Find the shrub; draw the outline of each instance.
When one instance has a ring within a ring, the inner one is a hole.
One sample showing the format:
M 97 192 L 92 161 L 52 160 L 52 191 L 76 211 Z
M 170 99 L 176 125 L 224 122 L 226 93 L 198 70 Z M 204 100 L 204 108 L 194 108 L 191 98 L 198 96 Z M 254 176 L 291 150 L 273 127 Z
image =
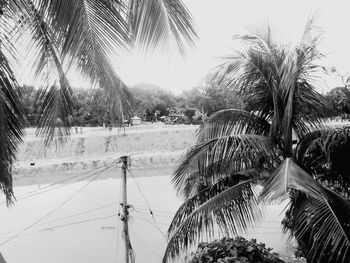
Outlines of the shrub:
M 263 263 L 283 263 L 284 261 L 278 258 L 278 254 L 271 251 L 271 248 L 266 248 L 265 244 L 261 243 L 258 244 L 254 238 L 250 242 L 242 237 L 236 237 L 235 239 L 231 238 L 225 238 L 208 243 L 204 242 L 199 244 L 196 252 L 192 253 L 190 263 L 209 263 L 213 262 L 222 263 L 246 263 L 250 262 Z

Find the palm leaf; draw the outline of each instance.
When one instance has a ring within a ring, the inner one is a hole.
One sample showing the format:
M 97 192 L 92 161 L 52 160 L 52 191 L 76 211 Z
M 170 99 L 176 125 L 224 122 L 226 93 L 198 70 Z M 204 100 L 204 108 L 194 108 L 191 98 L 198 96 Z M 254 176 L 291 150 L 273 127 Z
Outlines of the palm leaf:
M 188 215 L 174 231 L 172 236 L 170 238 L 163 258 L 163 262 L 166 262 L 169 258 L 173 258 L 190 246 L 198 242 L 204 237 L 201 233 L 205 232 L 205 238 L 214 238 L 216 226 L 227 235 L 229 233 L 235 235 L 239 232 L 245 230 L 249 224 L 259 219 L 261 215 L 256 196 L 252 188 L 252 180 L 240 183 L 214 196 L 214 197 L 202 204 Z
M 217 175 L 222 174 L 225 176 L 241 172 L 250 168 L 254 168 L 265 165 L 272 166 L 279 162 L 278 157 L 278 149 L 273 149 L 273 145 L 269 138 L 259 135 L 241 134 L 243 135 L 233 135 L 216 138 L 207 141 L 196 145 L 189 149 L 178 166 L 173 175 L 172 181 L 177 191 L 182 192 L 189 174 L 197 171 L 208 180 L 214 180 Z
M 188 193 L 185 194 L 186 199 L 187 198 L 177 211 L 174 217 L 168 230 L 168 235 L 171 236 L 179 225 L 181 224 L 183 220 L 202 204 L 215 196 L 219 193 L 243 181 L 254 180 L 258 181 L 263 180 L 268 176 L 269 172 L 267 169 L 257 168 L 252 168 L 247 170 L 242 171 L 238 174 L 233 174 L 229 176 L 222 177 L 217 179 L 215 183 L 208 182 L 207 180 L 202 180 L 196 173 L 195 176 L 187 178 L 187 184 L 190 188 Z
M 28 59 L 33 61 L 28 68 L 33 68 L 35 72 L 34 74 L 37 79 L 41 78 L 44 71 L 54 78 L 46 78 L 40 91 L 38 97 L 43 103 L 37 122 L 38 124 L 37 135 L 45 136 L 45 145 L 50 145 L 58 134 L 58 141 L 64 142 L 70 134 L 69 129 L 70 127 L 69 116 L 72 116 L 73 106 L 72 95 L 72 91 L 63 69 L 62 62 L 59 55 L 58 44 L 56 37 L 49 25 L 44 20 L 44 14 L 39 13 L 32 1 L 27 0 L 30 6 L 27 11 L 29 14 L 28 18 L 30 21 L 26 23 L 31 33 L 30 38 L 32 44 L 26 46 L 25 51 L 29 57 Z M 33 60 L 32 53 L 37 53 L 37 57 Z
M 267 135 L 269 131 L 270 125 L 266 120 L 252 113 L 246 111 L 234 109 L 227 110 L 222 110 L 215 113 L 208 118 L 204 124 L 199 130 L 197 134 L 198 137 L 197 142 L 200 143 L 210 139 L 216 138 L 224 136 L 243 133 L 248 134 Z
M 265 184 L 264 188 L 260 195 L 260 199 L 265 202 L 270 203 L 276 201 L 282 200 L 287 197 L 290 190 L 293 189 L 304 193 L 316 199 L 323 198 L 324 194 L 323 187 L 301 168 L 290 158 L 286 158 L 276 169 L 267 180 Z
M 306 240 L 310 245 L 310 249 L 308 257 L 311 261 L 316 263 L 321 262 L 326 259 L 329 262 L 344 263 L 349 261 L 350 257 L 350 230 L 348 222 L 350 207 L 350 203 L 331 190 L 325 189 L 327 197 L 320 199 L 309 198 L 305 205 L 297 208 L 296 220 L 295 225 L 292 231 L 297 239 L 302 239 L 305 235 L 310 238 Z
M 197 36 L 191 15 L 187 9 L 180 0 L 131 0 L 129 3 L 129 22 L 136 46 L 138 46 L 145 50 L 149 50 L 153 48 L 157 50 L 171 50 L 172 42 L 175 42 L 177 49 L 181 55 L 185 54 L 186 46 L 193 46 Z
M 17 153 L 18 145 L 22 142 L 24 117 L 23 116 L 20 105 L 20 95 L 18 92 L 19 89 L 13 73 L 6 58 L 0 49 L 0 128 L 0 141 L 1 145 L 0 150 L 0 188 L 6 196 L 7 204 L 11 203 L 13 197 L 12 180 L 11 169 L 12 171 L 12 165 Z
M 307 198 L 307 203 L 295 207 L 299 211 L 296 217 L 296 225 L 294 228 L 297 238 L 301 238 L 308 231 L 312 230 L 311 238 L 310 242 L 311 246 L 310 254 L 312 258 L 312 262 L 320 262 L 315 257 L 321 258 L 320 256 L 325 252 L 330 253 L 328 258 L 336 259 L 336 262 L 347 262 L 350 256 L 349 251 L 350 246 L 349 235 L 349 230 L 347 224 L 347 216 L 343 216 L 350 210 L 349 202 L 344 200 L 334 192 L 327 190 L 302 169 L 291 159 L 287 158 L 276 170 L 266 182 L 264 188 L 259 197 L 263 202 L 271 203 L 286 198 L 292 191 L 296 191 L 305 194 Z

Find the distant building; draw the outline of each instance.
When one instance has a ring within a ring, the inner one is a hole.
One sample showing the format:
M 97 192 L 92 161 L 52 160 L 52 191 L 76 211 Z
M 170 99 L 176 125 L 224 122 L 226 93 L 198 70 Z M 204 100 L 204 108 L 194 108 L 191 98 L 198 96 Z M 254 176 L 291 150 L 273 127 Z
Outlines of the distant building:
M 168 112 L 168 118 L 169 116 L 170 120 L 172 120 L 180 118 L 180 119 L 184 118 L 183 110 L 179 108 L 175 107 L 172 108 L 169 108 Z
M 139 116 L 135 116 L 131 118 L 131 125 L 140 125 L 141 123 L 141 118 L 137 117 Z

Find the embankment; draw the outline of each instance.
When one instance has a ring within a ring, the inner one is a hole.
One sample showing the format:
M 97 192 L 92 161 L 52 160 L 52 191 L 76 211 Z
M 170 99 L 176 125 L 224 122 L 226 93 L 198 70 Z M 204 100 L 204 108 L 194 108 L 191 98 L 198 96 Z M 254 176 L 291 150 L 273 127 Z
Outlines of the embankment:
M 41 183 L 50 182 L 52 178 L 64 177 L 97 168 L 103 166 L 107 166 L 123 155 L 131 155 L 131 168 L 137 176 L 148 176 L 161 175 L 165 173 L 169 175 L 181 155 L 195 140 L 195 132 L 198 126 L 166 126 L 154 124 L 154 125 L 138 126 L 127 128 L 125 136 L 119 129 L 113 129 L 111 132 L 103 128 L 84 128 L 83 133 L 72 134 L 68 142 L 64 145 L 55 147 L 45 148 L 41 139 L 36 137 L 34 129 L 27 129 L 24 141 L 20 147 L 14 167 L 13 174 L 15 184 L 20 185 L 38 182 L 39 180 Z M 108 174 L 113 175 L 121 173 L 117 166 L 108 170 Z

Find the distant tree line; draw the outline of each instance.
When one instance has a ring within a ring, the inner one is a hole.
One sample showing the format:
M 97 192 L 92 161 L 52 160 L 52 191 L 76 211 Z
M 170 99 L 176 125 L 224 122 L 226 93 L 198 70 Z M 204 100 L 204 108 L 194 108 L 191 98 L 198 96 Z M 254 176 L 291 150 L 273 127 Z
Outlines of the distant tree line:
M 129 89 L 134 97 L 132 104 L 132 114 L 140 117 L 145 121 L 152 121 L 155 117 L 168 116 L 171 108 L 179 108 L 190 120 L 195 114 L 195 109 L 208 116 L 220 110 L 232 108 L 249 110 L 250 105 L 244 105 L 235 91 L 214 84 L 209 81 L 206 81 L 200 85 L 178 95 L 172 93 L 154 85 L 146 84 L 140 84 Z M 115 125 L 121 122 L 118 118 L 112 119 L 107 105 L 100 103 L 96 100 L 96 92 L 89 89 L 75 88 L 73 97 L 74 105 L 73 116 L 71 116 L 71 124 L 74 126 L 101 126 L 105 123 L 111 123 Z M 336 87 L 322 97 L 329 107 L 325 111 L 328 117 L 333 117 L 338 116 L 344 118 L 350 117 L 350 90 L 348 86 Z M 27 126 L 36 126 L 36 123 L 42 102 L 38 92 L 30 86 L 21 86 L 23 112 L 25 114 Z M 125 119 L 129 119 L 132 115 L 125 115 Z

